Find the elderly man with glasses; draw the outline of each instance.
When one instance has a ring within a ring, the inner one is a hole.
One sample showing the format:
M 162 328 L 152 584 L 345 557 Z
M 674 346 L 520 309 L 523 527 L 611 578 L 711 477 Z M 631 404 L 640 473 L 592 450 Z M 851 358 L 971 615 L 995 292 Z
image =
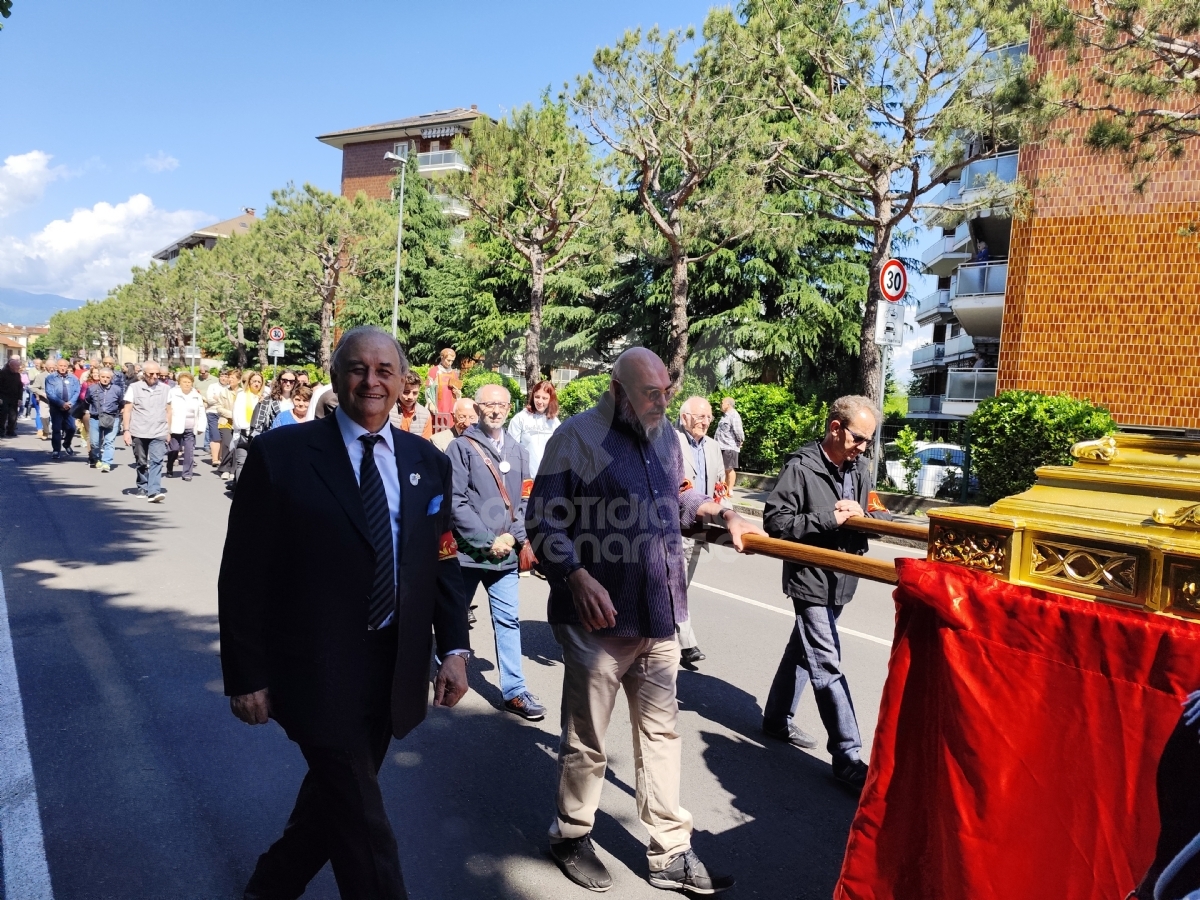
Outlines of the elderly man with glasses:
M 783 568 L 783 587 L 794 606 L 796 617 L 791 636 L 773 681 L 764 710 L 762 731 L 769 737 L 806 749 L 817 747 L 818 740 L 800 729 L 792 720 L 805 685 L 811 680 L 819 713 L 827 732 L 834 777 L 852 790 L 862 790 L 868 766 L 860 758 L 862 742 L 841 661 L 837 619 L 856 591 L 857 577 L 787 561 Z M 868 549 L 867 535 L 841 527 L 852 517 L 891 518 L 875 493 L 874 468 L 863 454 L 874 438 L 878 409 L 866 396 L 845 396 L 833 402 L 824 437 L 791 453 L 765 506 L 763 521 L 768 536 L 861 555 Z

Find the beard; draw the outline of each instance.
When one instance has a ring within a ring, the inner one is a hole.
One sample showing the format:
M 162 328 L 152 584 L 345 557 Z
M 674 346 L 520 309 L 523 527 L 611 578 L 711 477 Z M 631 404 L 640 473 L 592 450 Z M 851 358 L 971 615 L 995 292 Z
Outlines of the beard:
M 664 431 L 667 425 L 667 420 L 664 415 L 657 424 L 648 428 L 638 416 L 624 391 L 623 386 L 617 384 L 617 419 L 627 425 L 641 438 L 651 443 L 655 442 Z

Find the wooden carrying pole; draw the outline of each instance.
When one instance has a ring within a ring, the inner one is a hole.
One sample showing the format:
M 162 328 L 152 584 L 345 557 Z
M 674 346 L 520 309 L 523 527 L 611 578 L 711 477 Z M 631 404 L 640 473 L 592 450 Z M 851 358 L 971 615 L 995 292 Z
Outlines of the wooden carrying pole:
M 890 521 L 865 517 L 854 517 L 847 520 L 842 527 L 867 533 L 900 537 L 927 543 L 929 531 L 928 525 L 895 521 Z
M 893 563 L 796 542 L 780 540 L 758 535 L 745 535 L 743 541 L 747 551 L 806 565 L 815 566 L 890 584 L 898 584 L 898 573 Z

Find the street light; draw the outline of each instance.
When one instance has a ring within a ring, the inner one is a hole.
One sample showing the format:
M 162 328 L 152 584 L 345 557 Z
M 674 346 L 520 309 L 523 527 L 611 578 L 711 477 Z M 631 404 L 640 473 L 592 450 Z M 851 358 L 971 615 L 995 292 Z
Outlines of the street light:
M 384 156 L 384 160 L 398 163 L 400 171 L 400 179 L 397 248 L 396 255 L 394 291 L 392 317 L 391 321 L 393 338 L 397 338 L 398 332 L 398 314 L 403 226 L 404 192 L 407 159 L 389 150 Z

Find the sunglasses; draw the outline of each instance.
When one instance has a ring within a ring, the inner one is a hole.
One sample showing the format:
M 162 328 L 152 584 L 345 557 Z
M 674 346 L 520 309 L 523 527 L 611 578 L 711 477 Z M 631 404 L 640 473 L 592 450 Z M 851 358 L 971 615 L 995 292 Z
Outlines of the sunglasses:
M 859 434 L 843 423 L 843 428 L 853 439 L 853 445 L 864 445 L 873 441 L 873 436 L 864 436 Z
M 284 384 L 294 384 L 297 380 L 293 378 L 284 378 L 280 380 Z

